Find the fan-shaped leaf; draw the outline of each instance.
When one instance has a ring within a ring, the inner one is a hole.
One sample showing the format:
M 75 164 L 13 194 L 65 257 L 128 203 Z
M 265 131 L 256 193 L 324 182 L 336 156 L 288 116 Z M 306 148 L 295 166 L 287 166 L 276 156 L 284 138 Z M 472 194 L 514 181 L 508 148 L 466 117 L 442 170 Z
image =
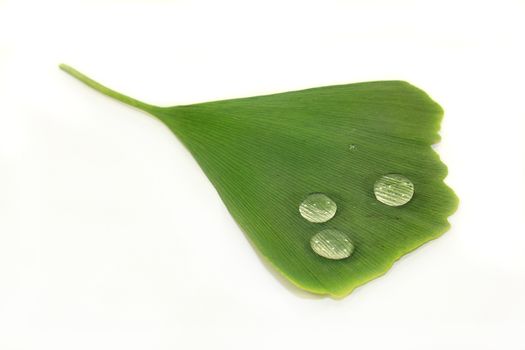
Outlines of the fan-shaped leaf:
M 455 211 L 458 199 L 443 182 L 448 170 L 430 146 L 437 141 L 442 109 L 421 90 L 403 81 L 382 81 L 323 87 L 271 95 L 164 108 L 149 105 L 115 92 L 95 82 L 70 67 L 62 64 L 61 68 L 97 90 L 150 113 L 165 123 L 190 151 L 215 187 L 229 211 L 254 245 L 273 266 L 299 287 L 315 293 L 344 296 L 360 285 L 386 272 L 395 260 L 424 243 L 439 236 L 449 228 L 447 217 Z M 385 205 L 374 197 L 374 183 L 385 174 L 401 174 L 412 182 L 415 191 L 410 201 L 402 206 Z M 327 259 L 315 253 L 309 241 L 316 233 L 327 229 L 335 229 L 347 235 L 353 244 L 353 254 L 349 258 L 338 260 Z M 334 217 L 324 223 L 313 223 L 302 217 L 298 207 L 310 193 L 323 193 L 336 203 L 337 211 Z

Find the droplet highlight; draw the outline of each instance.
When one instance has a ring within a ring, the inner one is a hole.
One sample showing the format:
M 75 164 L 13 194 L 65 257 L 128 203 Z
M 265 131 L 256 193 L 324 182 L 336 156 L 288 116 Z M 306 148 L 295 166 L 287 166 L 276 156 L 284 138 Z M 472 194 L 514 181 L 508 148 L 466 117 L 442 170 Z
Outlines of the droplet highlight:
M 299 211 L 302 217 L 309 221 L 313 223 L 321 223 L 326 222 L 332 218 L 333 218 L 337 210 L 337 206 L 335 202 L 323 193 L 313 193 L 308 196 L 299 206 Z
M 310 243 L 312 250 L 317 254 L 327 259 L 338 260 L 347 258 L 351 256 L 354 250 L 354 245 L 348 236 L 343 232 L 333 229 L 326 229 L 317 233 L 311 238 Z
M 389 206 L 400 206 L 406 204 L 412 199 L 414 192 L 414 184 L 409 179 L 402 175 L 398 174 L 389 174 L 383 176 L 374 183 L 374 193 L 377 200 Z

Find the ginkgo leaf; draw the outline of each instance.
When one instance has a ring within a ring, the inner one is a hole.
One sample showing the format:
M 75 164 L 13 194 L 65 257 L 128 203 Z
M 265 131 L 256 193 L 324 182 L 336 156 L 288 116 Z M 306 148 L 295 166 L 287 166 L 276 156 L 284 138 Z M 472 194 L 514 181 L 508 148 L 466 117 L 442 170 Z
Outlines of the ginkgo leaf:
M 214 186 L 231 214 L 253 244 L 272 265 L 297 286 L 311 292 L 339 297 L 345 296 L 358 286 L 385 273 L 397 259 L 426 242 L 439 236 L 449 228 L 447 218 L 457 208 L 457 198 L 451 189 L 443 183 L 448 170 L 430 146 L 439 141 L 438 131 L 444 110 L 423 91 L 403 81 L 381 81 L 322 87 L 270 95 L 171 107 L 159 107 L 147 104 L 108 89 L 68 66 L 60 65 L 62 69 L 98 91 L 151 114 L 161 120 L 189 150 Z M 308 199 L 313 194 L 321 195 Z

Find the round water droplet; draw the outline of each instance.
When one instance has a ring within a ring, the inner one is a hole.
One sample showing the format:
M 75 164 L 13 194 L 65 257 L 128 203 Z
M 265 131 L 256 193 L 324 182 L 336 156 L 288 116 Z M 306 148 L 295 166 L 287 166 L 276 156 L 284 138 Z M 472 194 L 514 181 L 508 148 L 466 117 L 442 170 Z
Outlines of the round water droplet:
M 396 174 L 389 174 L 383 176 L 374 183 L 374 193 L 377 200 L 389 206 L 400 206 L 405 204 L 412 199 L 414 192 L 414 184 L 409 179 L 402 175 Z
M 347 258 L 354 252 L 354 246 L 352 242 L 346 234 L 340 231 L 333 229 L 326 229 L 317 233 L 311 238 L 310 243 L 312 250 L 317 254 L 325 258 L 337 260 Z
M 324 194 L 320 193 L 313 193 L 308 196 L 299 206 L 299 211 L 302 217 L 311 222 L 316 223 L 322 223 L 327 221 L 331 219 L 335 214 L 337 209 L 337 205 L 334 201 Z

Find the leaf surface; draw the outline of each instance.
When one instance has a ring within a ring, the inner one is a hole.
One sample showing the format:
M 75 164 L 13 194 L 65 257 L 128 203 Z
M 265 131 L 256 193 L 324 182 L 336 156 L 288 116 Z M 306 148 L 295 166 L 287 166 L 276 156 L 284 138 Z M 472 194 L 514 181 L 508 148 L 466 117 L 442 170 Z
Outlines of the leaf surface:
M 430 146 L 440 140 L 438 133 L 443 110 L 421 90 L 403 81 L 381 81 L 323 87 L 277 94 L 164 108 L 148 105 L 108 89 L 67 66 L 61 65 L 63 69 L 97 90 L 153 114 L 167 125 L 192 154 L 215 187 L 229 211 L 251 242 L 272 265 L 297 286 L 311 292 L 341 297 L 350 293 L 353 289 L 386 272 L 397 259 L 426 242 L 439 236 L 449 228 L 447 218 L 457 207 L 457 197 L 443 182 L 448 170 Z M 395 208 L 379 202 L 374 195 L 374 182 L 386 174 L 400 174 L 411 180 L 416 189 L 412 201 Z M 323 229 L 336 229 L 347 234 L 354 244 L 354 252 L 348 259 L 330 260 L 317 255 L 310 246 L 310 238 Z M 332 219 L 324 223 L 310 223 L 299 214 L 299 205 L 310 193 L 326 193 L 337 205 L 337 212 Z

